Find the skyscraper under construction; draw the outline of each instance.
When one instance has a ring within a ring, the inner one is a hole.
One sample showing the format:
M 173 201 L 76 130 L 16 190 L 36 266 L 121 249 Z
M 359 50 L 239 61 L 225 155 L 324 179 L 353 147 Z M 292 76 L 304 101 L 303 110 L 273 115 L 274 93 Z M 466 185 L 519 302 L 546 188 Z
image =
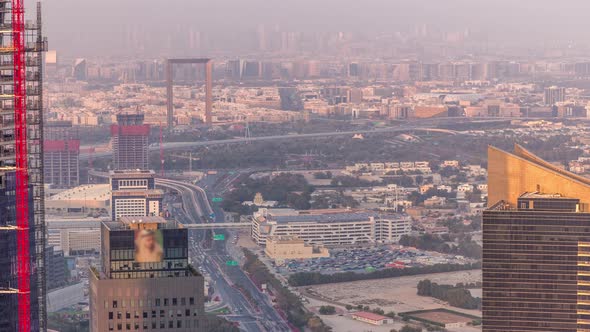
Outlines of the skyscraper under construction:
M 0 331 L 46 331 L 45 288 L 45 267 L 44 262 L 45 236 L 43 192 L 43 169 L 42 62 L 42 52 L 46 50 L 46 42 L 41 31 L 41 4 L 37 4 L 36 22 L 24 22 L 24 5 L 22 0 L 0 0 L 0 252 Z
M 132 112 L 120 112 L 117 116 L 117 124 L 111 125 L 111 131 L 113 151 L 113 162 L 115 170 L 147 170 L 149 165 L 148 141 L 149 139 L 150 126 L 144 123 L 144 115 L 138 111 Z

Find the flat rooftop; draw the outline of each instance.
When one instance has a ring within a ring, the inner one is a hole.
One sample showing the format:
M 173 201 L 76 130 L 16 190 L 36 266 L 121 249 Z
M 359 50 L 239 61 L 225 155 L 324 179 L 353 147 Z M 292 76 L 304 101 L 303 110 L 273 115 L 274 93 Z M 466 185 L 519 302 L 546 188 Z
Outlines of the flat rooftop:
M 48 198 L 48 200 L 55 201 L 63 200 L 65 201 L 72 200 L 70 201 L 91 200 L 109 200 L 111 197 L 111 189 L 109 184 L 92 184 L 88 185 L 84 185 L 63 191 L 55 195 Z
M 126 189 L 124 190 L 117 190 L 112 192 L 112 196 L 115 197 L 127 197 L 129 196 L 134 197 L 138 196 L 145 197 L 149 197 L 153 198 L 156 197 L 160 197 L 164 195 L 164 191 L 160 189 Z
M 136 178 L 154 178 L 156 173 L 152 170 L 145 170 L 135 169 L 133 170 L 118 170 L 110 171 L 109 174 L 111 178 L 119 179 Z
M 135 217 L 121 217 L 116 221 L 107 221 L 102 223 L 110 230 L 128 230 L 133 228 L 130 226 L 135 226 L 143 224 L 147 225 L 151 225 L 156 224 L 158 229 L 170 229 L 183 228 L 181 224 L 174 220 L 167 220 L 162 217 L 156 216 L 139 216 Z
M 544 198 L 549 199 L 547 198 L 554 199 L 572 199 L 557 193 L 552 194 L 535 192 L 528 192 L 523 194 L 518 198 Z
M 367 319 L 373 321 L 381 321 L 386 319 L 390 319 L 388 317 L 377 314 L 371 312 L 359 311 L 360 312 L 355 312 L 350 315 L 358 317 L 360 318 Z
M 127 225 L 132 224 L 165 224 L 168 222 L 164 218 L 157 216 L 134 217 L 129 217 L 128 216 L 124 217 L 120 217 L 118 220 L 122 223 Z
M 398 219 L 400 216 L 390 215 L 384 215 L 372 212 L 354 212 L 352 213 L 314 214 L 291 215 L 273 216 L 269 216 L 268 220 L 280 223 L 300 223 L 311 222 L 328 223 L 351 222 L 355 222 L 366 221 L 373 217 L 373 218 L 384 219 Z

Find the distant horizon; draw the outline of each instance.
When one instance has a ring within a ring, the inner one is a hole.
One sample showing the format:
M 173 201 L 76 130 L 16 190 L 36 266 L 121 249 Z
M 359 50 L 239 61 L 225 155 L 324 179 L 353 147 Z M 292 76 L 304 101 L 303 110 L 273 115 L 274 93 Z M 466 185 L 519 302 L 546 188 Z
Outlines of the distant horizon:
M 318 1 L 304 0 L 284 0 L 276 3 L 263 0 L 226 0 L 209 2 L 190 0 L 146 1 L 132 0 L 108 0 L 97 2 L 78 0 L 44 0 L 43 4 L 44 28 L 50 44 L 50 48 L 72 56 L 79 55 L 134 54 L 126 40 L 133 37 L 142 41 L 144 35 L 150 36 L 150 42 L 180 44 L 187 42 L 178 36 L 181 31 L 190 29 L 208 34 L 219 40 L 219 48 L 230 50 L 240 47 L 231 36 L 236 34 L 254 34 L 260 23 L 269 27 L 278 24 L 284 31 L 322 31 L 367 33 L 405 31 L 424 25 L 432 29 L 455 31 L 470 29 L 498 42 L 530 44 L 582 42 L 588 40 L 586 31 L 590 29 L 585 14 L 590 8 L 590 2 L 578 0 L 560 2 L 558 7 L 555 2 L 527 0 L 515 1 L 502 0 L 490 1 L 449 0 L 444 2 L 428 0 L 407 1 L 389 0 L 347 1 L 325 0 Z M 32 14 L 35 2 L 27 1 L 28 17 Z M 158 54 L 157 46 L 143 52 Z

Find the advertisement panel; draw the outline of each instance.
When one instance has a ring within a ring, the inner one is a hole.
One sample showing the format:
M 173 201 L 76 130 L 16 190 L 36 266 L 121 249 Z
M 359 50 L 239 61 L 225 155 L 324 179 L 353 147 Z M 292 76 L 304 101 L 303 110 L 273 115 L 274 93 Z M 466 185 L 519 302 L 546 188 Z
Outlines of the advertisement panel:
M 161 230 L 150 230 L 144 229 L 135 231 L 135 261 L 139 263 L 144 263 L 161 262 L 164 257 L 164 253 L 163 236 Z

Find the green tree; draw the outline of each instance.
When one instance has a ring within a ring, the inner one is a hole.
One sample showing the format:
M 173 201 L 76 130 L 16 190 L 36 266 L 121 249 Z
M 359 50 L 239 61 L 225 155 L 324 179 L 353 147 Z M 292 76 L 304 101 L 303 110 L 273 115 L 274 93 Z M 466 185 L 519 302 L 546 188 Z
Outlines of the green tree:
M 422 328 L 417 327 L 413 327 L 409 325 L 406 325 L 399 330 L 399 332 L 422 332 Z
M 336 310 L 334 306 L 327 305 L 325 306 L 321 306 L 319 310 L 319 313 L 323 315 L 332 315 L 336 313 Z

